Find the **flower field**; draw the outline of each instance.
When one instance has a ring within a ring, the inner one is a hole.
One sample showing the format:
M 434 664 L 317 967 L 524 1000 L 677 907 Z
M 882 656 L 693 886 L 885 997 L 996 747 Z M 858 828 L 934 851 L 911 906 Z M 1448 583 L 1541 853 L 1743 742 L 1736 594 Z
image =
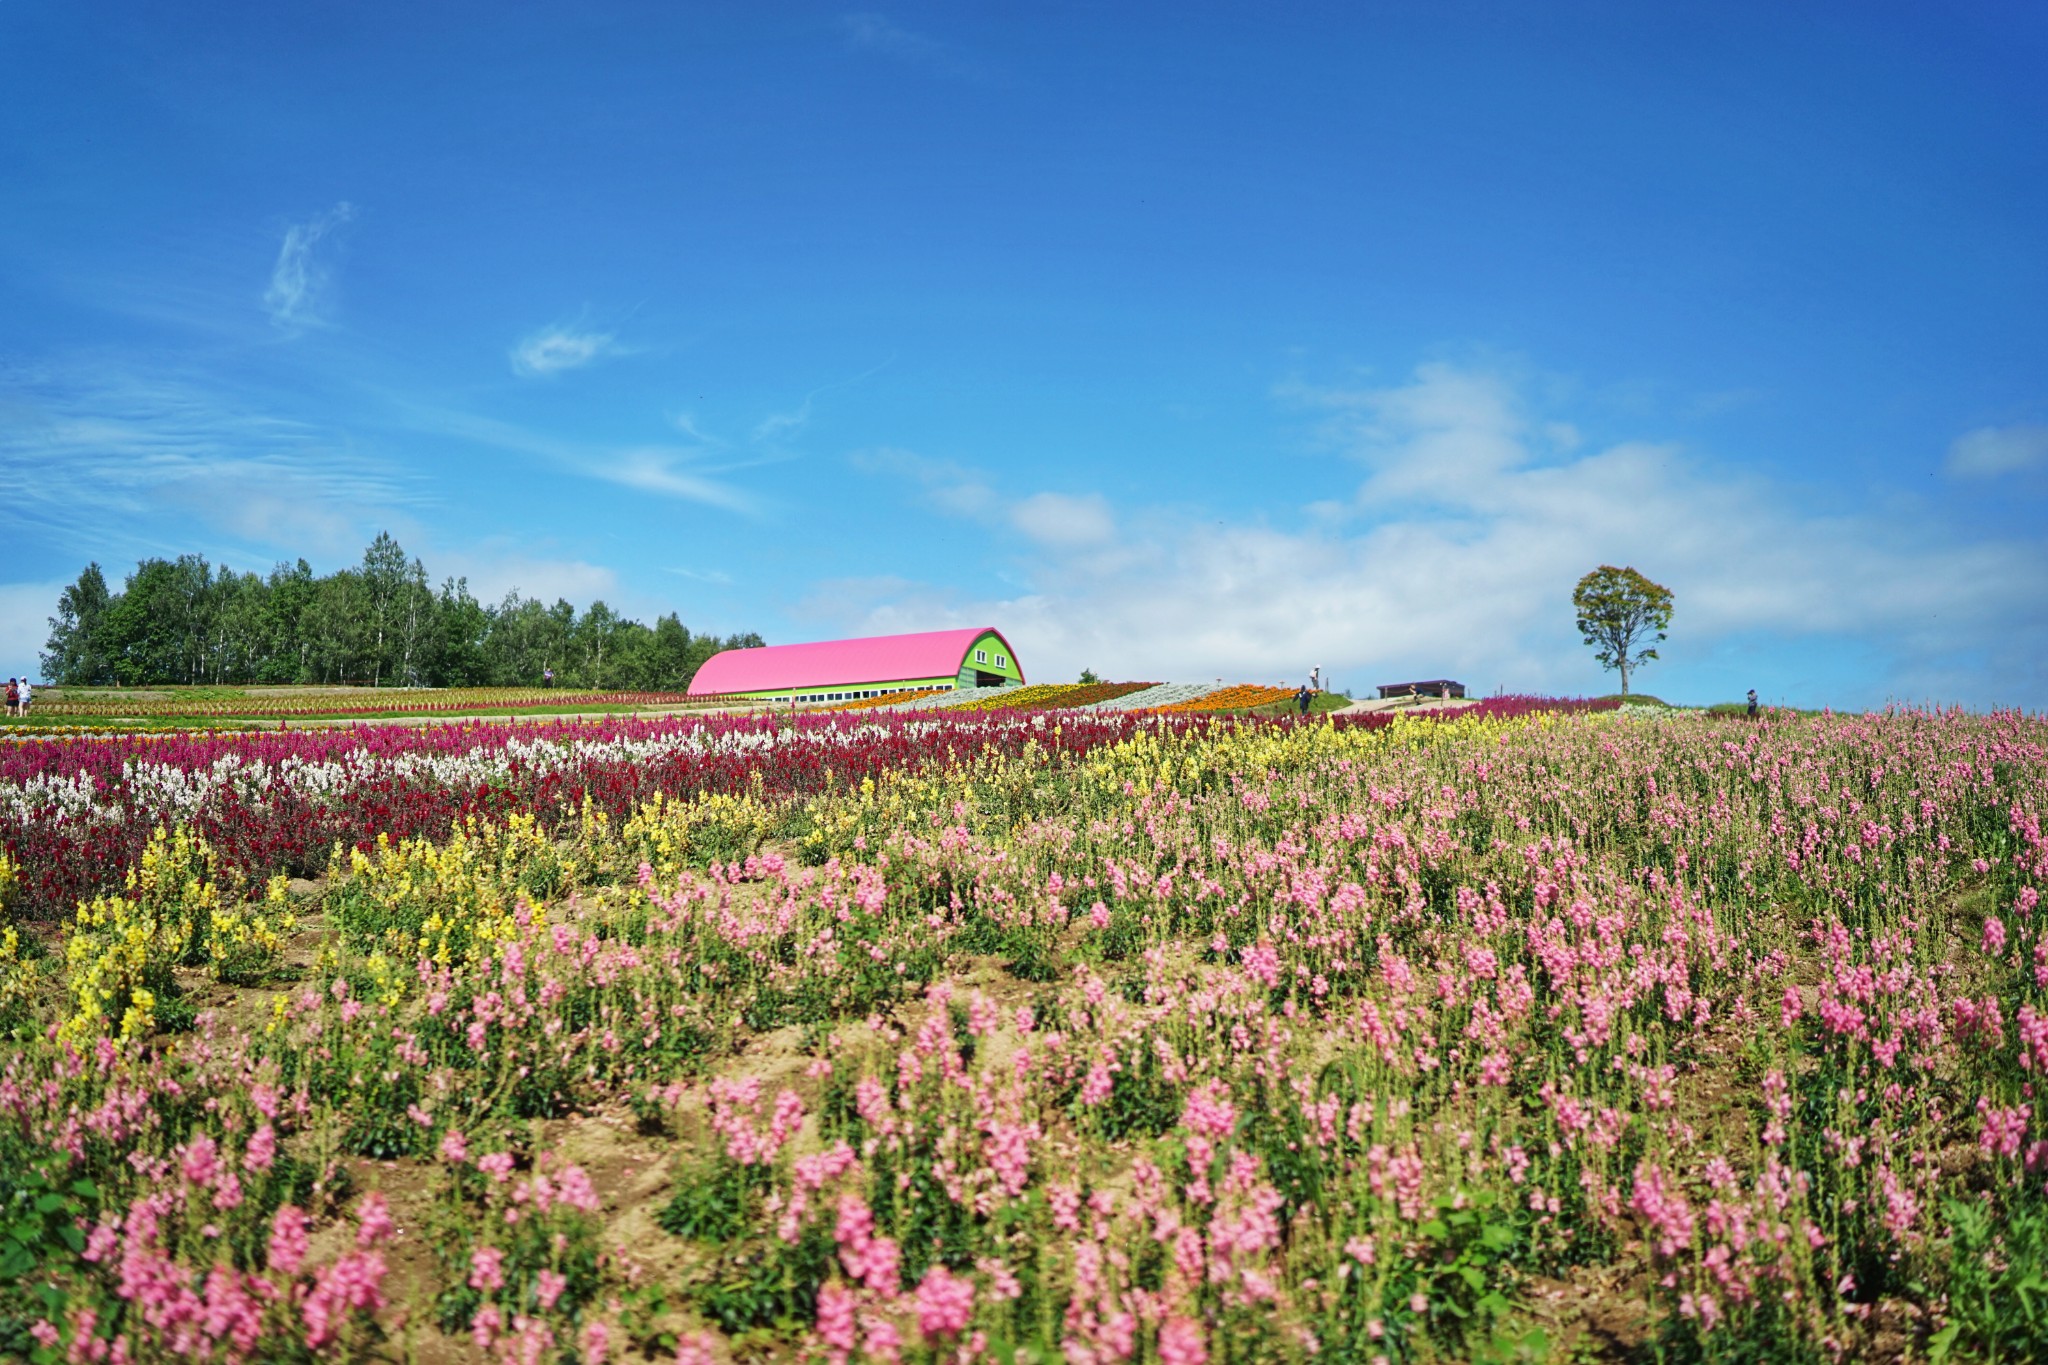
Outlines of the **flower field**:
M 75 719 L 176 717 L 183 718 L 322 718 L 395 713 L 452 715 L 541 709 L 697 705 L 719 700 L 680 693 L 644 692 L 606 692 L 568 689 L 508 688 L 298 690 L 215 695 L 220 689 L 202 689 L 199 694 L 105 695 L 90 691 L 40 696 L 35 707 L 38 716 Z
M 1160 714 L 1216 712 L 1257 707 L 1290 700 L 1295 694 L 1294 689 L 1282 686 L 1250 684 L 1238 684 L 1186 701 L 1158 708 Z
M 0 1356 L 54 1361 L 1262 1361 L 2040 1359 L 2048 1348 L 2048 1115 L 2035 1087 L 2047 1063 L 2048 721 L 1960 712 L 1648 721 L 1512 697 L 1433 717 L 1261 721 L 1096 712 L 731 717 L 54 742 L 0 751 L 0 1029 Z
M 1126 696 L 1154 685 L 1150 683 L 1077 683 L 1073 684 L 1032 684 L 1017 688 L 1004 688 L 949 709 L 964 711 L 1024 710 L 1049 710 L 1080 707 Z

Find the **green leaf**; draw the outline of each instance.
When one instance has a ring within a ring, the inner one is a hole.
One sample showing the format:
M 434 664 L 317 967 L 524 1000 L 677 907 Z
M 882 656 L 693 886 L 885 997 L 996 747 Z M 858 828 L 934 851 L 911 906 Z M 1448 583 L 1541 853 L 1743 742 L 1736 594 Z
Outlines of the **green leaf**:
M 1485 1277 L 1482 1272 L 1472 1266 L 1462 1266 L 1457 1268 L 1460 1276 L 1470 1288 L 1477 1292 L 1485 1287 Z
M 1441 1220 L 1431 1219 L 1421 1225 L 1418 1230 L 1422 1236 L 1438 1240 L 1446 1239 L 1449 1235 L 1449 1229 Z
M 1961 1331 L 1961 1322 L 1951 1322 L 1931 1338 L 1929 1344 L 1929 1359 L 1932 1365 L 1939 1365 L 1946 1359 Z

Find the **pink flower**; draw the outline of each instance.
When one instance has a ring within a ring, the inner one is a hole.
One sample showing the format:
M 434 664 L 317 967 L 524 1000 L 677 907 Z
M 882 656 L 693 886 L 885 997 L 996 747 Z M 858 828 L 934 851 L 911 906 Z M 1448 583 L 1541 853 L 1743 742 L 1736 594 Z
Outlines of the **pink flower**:
M 1641 1216 L 1654 1232 L 1657 1251 L 1661 1256 L 1670 1257 L 1692 1241 L 1694 1229 L 1694 1214 L 1681 1192 L 1669 1186 L 1662 1171 L 1652 1163 L 1645 1161 L 1637 1165 L 1630 1207 Z
M 379 1253 L 357 1251 L 348 1254 L 320 1274 L 302 1307 L 302 1315 L 307 1328 L 306 1344 L 316 1349 L 335 1338 L 341 1321 L 350 1310 L 373 1311 L 383 1306 L 381 1283 L 386 1273 L 385 1263 Z
M 255 1130 L 246 1146 L 243 1159 L 245 1168 L 253 1172 L 264 1172 L 269 1170 L 274 1162 L 276 1150 L 276 1138 L 275 1131 L 271 1124 L 266 1122 Z
M 863 1284 L 874 1293 L 891 1298 L 900 1293 L 900 1250 L 894 1238 L 873 1238 L 867 1244 L 861 1276 Z
M 1236 1111 L 1230 1099 L 1230 1088 L 1220 1080 L 1210 1080 L 1189 1094 L 1181 1119 L 1182 1126 L 1199 1135 L 1219 1139 L 1229 1137 L 1235 1127 Z
M 182 1171 L 187 1181 L 196 1186 L 206 1186 L 211 1184 L 218 1162 L 218 1147 L 210 1137 L 201 1136 L 181 1150 Z
M 600 1211 L 602 1202 L 591 1181 L 583 1169 L 578 1166 L 571 1166 L 564 1169 L 556 1179 L 555 1196 L 560 1202 L 588 1214 L 594 1214 Z
M 538 1272 L 536 1283 L 536 1298 L 541 1311 L 548 1312 L 552 1310 L 566 1288 L 568 1283 L 565 1276 L 551 1269 L 543 1269 Z
M 356 1241 L 358 1248 L 366 1249 L 389 1238 L 397 1230 L 385 1197 L 379 1192 L 373 1191 L 366 1195 L 358 1207 L 357 1215 L 358 1225 Z
M 2002 1108 L 1992 1106 L 1988 1100 L 1980 1098 L 1977 1105 L 1983 1124 L 1980 1134 L 1980 1146 L 1987 1157 L 2012 1157 L 2019 1154 L 2029 1117 L 2029 1109 L 2025 1106 Z
M 876 1317 L 867 1320 L 864 1350 L 870 1356 L 885 1362 L 895 1362 L 900 1360 L 901 1346 L 901 1336 L 894 1324 L 885 1318 Z
M 306 1215 L 294 1205 L 281 1205 L 274 1216 L 267 1251 L 267 1264 L 272 1270 L 287 1276 L 295 1275 L 303 1262 L 309 1243 Z
M 1185 1317 L 1175 1316 L 1167 1319 L 1160 1329 L 1158 1347 L 1161 1365 L 1206 1365 L 1208 1357 L 1202 1330 L 1196 1323 Z
M 712 1339 L 708 1333 L 695 1333 L 681 1339 L 678 1344 L 674 1365 L 717 1365 L 711 1343 Z
M 502 1270 L 505 1253 L 499 1248 L 486 1246 L 475 1249 L 472 1254 L 471 1269 L 467 1282 L 470 1287 L 486 1293 L 502 1289 L 505 1283 Z
M 819 1290 L 815 1329 L 821 1341 L 835 1352 L 849 1355 L 858 1344 L 855 1319 L 855 1295 L 837 1281 L 825 1285 Z
M 2002 954 L 2006 944 L 2006 930 L 2002 921 L 1996 916 L 1987 917 L 1983 925 L 1983 950 L 1988 956 L 1996 957 Z
M 927 1272 L 916 1290 L 919 1329 L 927 1337 L 952 1336 L 964 1331 L 972 1316 L 976 1288 L 971 1280 L 953 1276 L 941 1265 L 934 1264 Z
M 601 1321 L 591 1321 L 585 1325 L 581 1334 L 580 1344 L 584 1365 L 604 1365 L 608 1353 L 610 1337 L 608 1327 Z
M 452 1164 L 462 1164 L 468 1161 L 468 1151 L 465 1137 L 459 1130 L 449 1129 L 444 1135 L 439 1147 L 439 1155 L 443 1160 Z
M 510 1178 L 515 1166 L 515 1161 L 511 1154 L 503 1151 L 486 1154 L 476 1160 L 477 1169 L 492 1177 L 494 1181 L 501 1183 Z
M 1106 1064 L 1098 1059 L 1091 1067 L 1081 1088 L 1079 1097 L 1084 1104 L 1091 1106 L 1099 1105 L 1110 1097 L 1114 1084 L 1113 1074 Z

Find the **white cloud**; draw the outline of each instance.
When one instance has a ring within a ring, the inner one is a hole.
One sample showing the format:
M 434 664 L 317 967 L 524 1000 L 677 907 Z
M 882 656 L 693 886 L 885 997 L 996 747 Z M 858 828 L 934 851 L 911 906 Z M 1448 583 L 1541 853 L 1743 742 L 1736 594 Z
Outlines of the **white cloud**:
M 578 560 L 550 559 L 486 547 L 478 550 L 439 552 L 430 567 L 433 574 L 466 579 L 471 593 L 481 602 L 494 605 L 512 591 L 550 603 L 557 599 L 566 599 L 582 610 L 601 597 L 617 608 L 620 589 L 618 577 L 611 568 Z
M 1109 541 L 1115 536 L 1115 522 L 1106 499 L 1097 494 L 1074 496 L 1051 492 L 1042 492 L 1020 500 L 1009 508 L 1009 519 L 1018 530 L 1040 544 L 1077 547 L 1099 545 Z
M 850 459 L 855 468 L 867 473 L 894 476 L 919 486 L 928 504 L 949 515 L 972 519 L 990 519 L 999 513 L 1001 500 L 982 474 L 954 462 L 922 456 L 900 448 L 888 447 L 855 453 Z
M 695 453 L 654 447 L 625 450 L 587 463 L 584 470 L 591 476 L 629 488 L 706 504 L 737 512 L 750 513 L 756 511 L 753 500 L 726 485 L 688 467 Z
M 1958 437 L 1949 448 L 1945 467 L 1950 474 L 1966 477 L 1994 477 L 2048 466 L 2048 425 L 2020 424 L 2007 426 L 1978 428 Z
M 287 226 L 265 295 L 262 302 L 276 325 L 292 333 L 320 322 L 319 311 L 332 282 L 331 248 L 323 253 L 322 243 L 355 217 L 355 208 L 345 200 L 307 222 Z
M 2048 549 L 2035 543 L 1963 541 L 1908 513 L 1841 513 L 1803 508 L 1782 488 L 1656 444 L 1628 443 L 1561 457 L 1555 434 L 1529 415 L 1514 384 L 1483 372 L 1428 365 L 1407 383 L 1378 389 L 1300 390 L 1294 395 L 1329 414 L 1329 436 L 1365 470 L 1354 496 L 1340 508 L 1324 503 L 1295 530 L 1139 509 L 1110 541 L 1041 539 L 1026 592 L 980 600 L 926 584 L 878 589 L 861 610 L 839 617 L 845 629 L 886 630 L 999 621 L 1040 677 L 1070 676 L 1082 666 L 1125 677 L 1298 679 L 1316 664 L 1357 685 L 1407 676 L 1458 676 L 1474 687 L 1574 692 L 1611 690 L 1572 627 L 1570 585 L 1598 563 L 1631 564 L 1674 589 L 1678 606 L 1672 641 L 1648 686 L 1735 637 L 1865 653 L 1881 673 L 1856 681 L 1860 696 L 1913 695 L 1930 678 L 1953 683 L 1967 659 L 1976 700 L 2048 688 L 2048 603 L 2012 588 L 2048 576 Z
M 248 407 L 180 374 L 134 371 L 108 355 L 89 355 L 0 374 L 0 541 L 10 527 L 35 530 L 58 543 L 76 545 L 83 556 L 103 558 L 194 550 L 188 537 L 170 545 L 149 538 L 166 526 L 165 510 L 181 513 L 216 534 L 256 549 L 320 555 L 351 552 L 398 510 L 418 502 L 414 479 L 354 450 L 343 435 Z
M 70 583 L 66 582 L 29 583 L 0 583 L 0 677 L 27 677 L 41 681 L 40 654 L 49 636 L 49 620 L 56 612 L 59 596 Z
M 980 68 L 948 45 L 903 27 L 884 15 L 872 12 L 859 12 L 843 16 L 839 26 L 850 48 L 874 54 L 939 75 L 957 79 L 973 79 L 981 74 Z
M 405 420 L 415 428 L 501 450 L 531 456 L 601 481 L 752 515 L 758 511 L 756 500 L 696 467 L 703 453 L 699 449 L 654 445 L 620 449 L 593 447 L 540 433 L 501 420 L 453 410 L 413 405 L 404 406 Z
M 529 377 L 548 377 L 565 371 L 583 368 L 609 356 L 621 353 L 622 349 L 611 333 L 556 324 L 539 329 L 522 340 L 509 354 L 514 372 Z

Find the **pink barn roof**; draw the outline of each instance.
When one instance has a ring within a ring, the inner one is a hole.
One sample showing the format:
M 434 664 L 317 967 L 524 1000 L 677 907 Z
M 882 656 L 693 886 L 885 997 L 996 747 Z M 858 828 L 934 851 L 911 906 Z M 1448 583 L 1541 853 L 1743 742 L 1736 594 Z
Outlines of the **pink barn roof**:
M 773 646 L 719 652 L 700 666 L 688 688 L 691 695 L 721 694 L 831 685 L 851 686 L 914 679 L 950 677 L 959 673 L 971 645 L 985 635 L 994 635 L 1008 650 L 1008 642 L 991 626 L 857 639 Z

